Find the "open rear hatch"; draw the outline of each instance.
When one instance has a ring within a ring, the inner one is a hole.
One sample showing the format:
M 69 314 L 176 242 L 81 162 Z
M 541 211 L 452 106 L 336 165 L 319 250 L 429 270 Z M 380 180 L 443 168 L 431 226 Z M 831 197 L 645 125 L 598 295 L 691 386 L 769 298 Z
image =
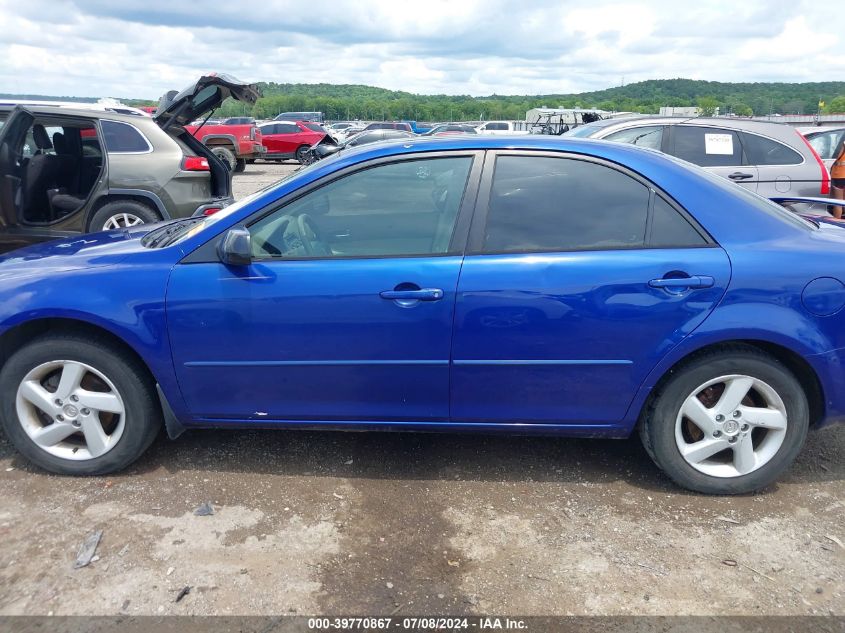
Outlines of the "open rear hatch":
M 195 119 L 201 118 L 217 108 L 229 97 L 253 105 L 261 95 L 257 85 L 246 83 L 226 74 L 211 73 L 200 77 L 197 81 L 180 92 L 173 90 L 162 96 L 154 119 L 165 130 L 173 125 L 185 126 Z
M 200 77 L 197 81 L 180 92 L 173 90 L 162 96 L 154 118 L 161 128 L 180 141 L 197 155 L 205 157 L 208 161 L 211 174 L 211 191 L 215 201 L 219 201 L 224 206 L 231 202 L 231 173 L 228 166 L 215 155 L 200 141 L 183 128 L 191 122 L 207 116 L 216 109 L 229 97 L 253 105 L 261 95 L 257 85 L 246 83 L 226 74 L 211 73 Z

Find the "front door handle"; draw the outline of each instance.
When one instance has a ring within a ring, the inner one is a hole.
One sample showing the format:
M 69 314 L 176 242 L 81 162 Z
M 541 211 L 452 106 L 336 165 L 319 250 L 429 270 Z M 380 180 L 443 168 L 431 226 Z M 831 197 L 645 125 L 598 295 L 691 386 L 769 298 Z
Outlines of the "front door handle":
M 734 172 L 729 175 L 728 178 L 735 181 L 740 180 L 745 180 L 753 178 L 753 174 L 744 172 Z
M 396 290 L 388 290 L 380 292 L 380 297 L 388 300 L 411 301 L 435 301 L 443 298 L 444 294 L 443 289 L 433 288 L 424 288 L 420 289 Z
M 694 289 L 709 288 L 714 285 L 714 278 L 710 276 L 698 275 L 693 276 L 653 279 L 648 282 L 649 286 L 655 288 L 662 288 L 671 290 L 688 289 Z

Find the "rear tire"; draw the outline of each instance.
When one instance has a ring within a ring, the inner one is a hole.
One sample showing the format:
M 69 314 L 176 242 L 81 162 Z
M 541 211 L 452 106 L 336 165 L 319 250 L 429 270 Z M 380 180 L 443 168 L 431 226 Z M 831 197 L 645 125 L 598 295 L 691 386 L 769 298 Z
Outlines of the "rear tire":
M 295 159 L 301 164 L 306 164 L 306 153 L 310 147 L 306 145 L 302 145 L 297 148 L 295 155 Z
M 89 224 L 89 231 L 94 232 L 132 227 L 138 225 L 158 222 L 163 219 L 156 210 L 141 202 L 134 200 L 115 200 L 100 207 L 93 216 Z
M 796 377 L 778 360 L 751 346 L 737 346 L 700 355 L 676 371 L 674 376 L 657 392 L 642 416 L 639 429 L 645 449 L 657 465 L 678 485 L 691 490 L 708 494 L 741 494 L 756 491 L 773 483 L 792 463 L 802 448 L 809 426 L 809 407 L 806 395 Z
M 227 165 L 230 171 L 235 171 L 237 164 L 237 160 L 235 155 L 229 148 L 222 146 L 213 146 L 210 148 L 212 153 Z
M 155 397 L 151 378 L 140 362 L 128 353 L 89 336 L 68 334 L 49 334 L 34 340 L 13 354 L 0 371 L 0 425 L 20 453 L 35 465 L 51 472 L 67 475 L 100 475 L 121 470 L 136 460 L 151 445 L 162 425 L 160 406 Z
M 239 173 L 245 171 L 247 163 L 246 159 L 238 158 L 236 162 L 236 166 L 235 167 L 234 172 Z

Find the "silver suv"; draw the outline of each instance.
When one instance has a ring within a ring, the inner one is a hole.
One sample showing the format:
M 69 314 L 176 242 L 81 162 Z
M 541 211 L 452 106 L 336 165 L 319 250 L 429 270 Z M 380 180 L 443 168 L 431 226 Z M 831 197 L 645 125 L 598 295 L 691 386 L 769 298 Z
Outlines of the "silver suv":
M 0 104 L 0 253 L 32 243 L 80 233 L 120 228 L 198 214 L 209 214 L 231 203 L 231 176 L 228 166 L 183 128 L 191 121 L 216 109 L 228 96 L 254 104 L 259 94 L 256 87 L 225 75 L 207 75 L 171 99 L 153 118 L 119 108 L 32 104 Z
M 799 196 L 803 197 L 826 196 L 830 193 L 829 173 L 816 152 L 795 128 L 784 124 L 728 118 L 631 117 L 633 118 L 607 119 L 580 126 L 566 133 L 566 136 L 602 139 L 629 143 L 658 150 L 703 167 L 765 197 Z

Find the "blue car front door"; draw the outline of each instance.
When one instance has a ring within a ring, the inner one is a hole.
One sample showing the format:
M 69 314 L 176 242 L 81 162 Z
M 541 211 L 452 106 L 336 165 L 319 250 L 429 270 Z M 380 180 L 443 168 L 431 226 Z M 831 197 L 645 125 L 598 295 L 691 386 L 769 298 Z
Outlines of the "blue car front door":
M 454 422 L 513 422 L 580 425 L 590 428 L 619 425 L 642 381 L 658 360 L 705 319 L 724 293 L 731 274 L 727 254 L 710 240 L 688 215 L 648 184 L 612 165 L 585 159 L 524 154 L 497 156 L 491 185 L 483 186 L 458 287 L 454 334 L 451 415 Z
M 444 421 L 448 419 L 449 361 L 455 294 L 466 237 L 466 215 L 475 203 L 467 184 L 480 170 L 475 152 L 465 152 L 370 165 L 321 185 L 248 222 L 254 261 L 248 266 L 228 266 L 216 261 L 180 264 L 175 268 L 168 288 L 167 311 L 176 372 L 187 404 L 196 421 L 229 419 L 251 422 L 298 421 Z

